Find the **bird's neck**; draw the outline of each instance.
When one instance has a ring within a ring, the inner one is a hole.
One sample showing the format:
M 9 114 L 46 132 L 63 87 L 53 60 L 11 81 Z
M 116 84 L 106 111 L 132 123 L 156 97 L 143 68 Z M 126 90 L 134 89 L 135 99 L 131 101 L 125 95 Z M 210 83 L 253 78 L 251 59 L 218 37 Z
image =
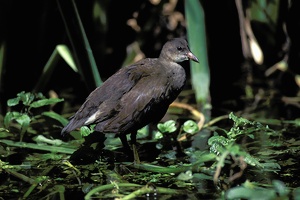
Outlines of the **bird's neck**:
M 165 62 L 167 61 L 162 60 L 162 65 L 160 65 L 164 67 L 164 72 L 166 73 L 169 80 L 168 81 L 170 84 L 170 88 L 171 86 L 172 90 L 177 90 L 181 91 L 185 83 L 186 79 L 186 74 L 184 68 L 179 64 L 175 62 L 169 62 L 171 61 Z

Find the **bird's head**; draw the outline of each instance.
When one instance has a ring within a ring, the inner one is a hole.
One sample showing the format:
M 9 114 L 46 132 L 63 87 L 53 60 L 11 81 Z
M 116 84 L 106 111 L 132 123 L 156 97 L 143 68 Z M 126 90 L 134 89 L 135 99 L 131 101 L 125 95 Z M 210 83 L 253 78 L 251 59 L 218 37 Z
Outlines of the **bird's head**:
M 196 62 L 199 62 L 198 58 L 191 52 L 188 46 L 188 44 L 186 40 L 181 38 L 174 38 L 166 43 L 163 47 L 160 56 L 160 58 L 169 61 L 178 63 L 187 60 L 192 60 Z

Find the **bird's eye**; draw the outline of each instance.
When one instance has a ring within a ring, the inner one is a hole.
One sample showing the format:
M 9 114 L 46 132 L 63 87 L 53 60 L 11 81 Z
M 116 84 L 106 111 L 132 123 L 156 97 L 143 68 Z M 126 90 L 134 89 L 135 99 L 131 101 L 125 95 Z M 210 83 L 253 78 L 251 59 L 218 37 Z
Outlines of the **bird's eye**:
M 178 51 L 182 51 L 184 49 L 182 47 L 178 46 L 177 49 Z

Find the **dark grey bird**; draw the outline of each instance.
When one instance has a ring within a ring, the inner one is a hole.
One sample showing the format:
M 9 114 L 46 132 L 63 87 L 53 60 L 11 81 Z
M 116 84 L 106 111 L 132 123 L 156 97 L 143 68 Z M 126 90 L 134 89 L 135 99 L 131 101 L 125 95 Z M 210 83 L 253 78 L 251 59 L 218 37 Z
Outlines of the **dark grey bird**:
M 140 161 L 135 147 L 137 131 L 150 123 L 158 123 L 166 113 L 169 106 L 177 97 L 184 87 L 186 80 L 186 74 L 183 68 L 179 63 L 188 60 L 199 62 L 197 57 L 190 51 L 186 40 L 181 38 L 175 38 L 165 43 L 158 58 L 145 58 L 131 65 L 122 68 L 106 80 L 102 85 L 91 92 L 77 112 L 71 117 L 69 123 L 60 131 L 63 135 L 72 131 L 84 125 L 95 124 L 94 131 L 101 133 L 114 133 L 118 135 L 122 142 L 124 148 L 131 149 L 127 141 L 126 134 L 131 134 L 131 140 L 135 163 Z

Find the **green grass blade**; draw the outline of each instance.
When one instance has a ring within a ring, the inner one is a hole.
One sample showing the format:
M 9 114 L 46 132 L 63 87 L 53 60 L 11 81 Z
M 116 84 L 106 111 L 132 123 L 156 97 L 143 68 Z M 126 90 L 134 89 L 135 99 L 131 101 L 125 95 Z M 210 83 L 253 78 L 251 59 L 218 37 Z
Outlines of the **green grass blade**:
M 63 19 L 68 37 L 70 42 L 72 46 L 72 49 L 74 53 L 74 59 L 78 68 L 79 72 L 83 78 L 86 84 L 88 89 L 92 91 L 96 87 L 101 85 L 102 83 L 96 62 L 95 60 L 83 25 L 75 2 L 74 0 L 57 0 L 59 10 Z
M 57 63 L 60 58 L 60 56 L 56 47 L 55 49 L 51 55 L 45 66 L 39 79 L 32 92 L 34 93 L 36 92 L 43 91 L 43 90 L 48 82 L 54 70 L 57 65 Z
M 57 45 L 56 48 L 57 50 L 60 55 L 71 68 L 76 72 L 78 72 L 78 69 L 76 65 L 71 52 L 68 47 L 69 46 L 64 45 L 60 44 L 62 45 Z
M 204 12 L 202 6 L 198 0 L 190 0 L 185 2 L 185 12 L 187 24 L 187 33 L 189 44 L 191 50 L 199 59 L 200 63 L 196 63 L 191 61 L 191 73 L 192 85 L 195 92 L 197 104 L 202 108 L 207 104 L 209 104 L 210 94 L 209 90 L 210 82 L 210 73 L 209 69 L 207 53 L 206 44 L 206 36 L 204 16 Z
M 34 149 L 42 151 L 57 152 L 57 153 L 72 154 L 77 149 L 73 149 L 61 146 L 56 146 L 44 144 L 43 145 L 34 143 L 19 142 L 11 141 L 13 140 L 8 140 L 2 139 L 4 140 L 0 140 L 0 142 L 5 144 L 9 146 L 24 148 Z
M 90 65 L 94 81 L 95 85 L 96 86 L 100 86 L 102 83 L 102 81 L 100 77 L 100 73 L 99 73 L 97 65 L 93 55 L 92 50 L 91 48 L 86 34 L 82 23 L 77 9 L 75 1 L 74 0 L 72 1 L 76 15 L 78 22 L 83 42 L 84 42 L 85 47 L 88 58 L 89 62 L 90 60 Z

